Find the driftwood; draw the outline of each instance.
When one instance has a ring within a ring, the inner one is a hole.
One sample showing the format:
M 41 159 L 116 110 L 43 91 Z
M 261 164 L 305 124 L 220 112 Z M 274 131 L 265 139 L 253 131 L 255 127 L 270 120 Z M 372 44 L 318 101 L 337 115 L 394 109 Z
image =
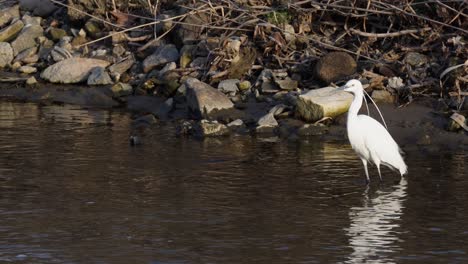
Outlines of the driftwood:
M 349 108 L 353 99 L 352 95 L 343 91 L 336 91 L 336 88 L 331 87 L 319 88 L 321 89 L 312 90 L 298 97 L 296 112 L 299 117 L 309 122 L 315 122 L 325 117 L 329 117 L 333 118 L 348 111 Z

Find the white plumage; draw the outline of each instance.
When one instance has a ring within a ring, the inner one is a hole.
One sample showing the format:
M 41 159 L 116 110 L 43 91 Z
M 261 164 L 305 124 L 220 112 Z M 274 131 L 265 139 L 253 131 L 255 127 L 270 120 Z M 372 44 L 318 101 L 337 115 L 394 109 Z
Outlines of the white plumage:
M 364 94 L 361 82 L 357 80 L 349 80 L 343 88 L 346 91 L 354 94 L 354 99 L 348 111 L 347 130 L 349 140 L 352 147 L 361 159 L 363 163 L 366 175 L 366 180 L 369 184 L 369 176 L 367 167 L 367 163 L 371 162 L 375 164 L 378 170 L 380 179 L 382 180 L 380 169 L 380 165 L 382 164 L 392 169 L 398 170 L 402 176 L 407 173 L 407 167 L 400 153 L 400 148 L 383 125 L 374 119 L 366 115 L 358 115 L 358 112 L 361 107 Z

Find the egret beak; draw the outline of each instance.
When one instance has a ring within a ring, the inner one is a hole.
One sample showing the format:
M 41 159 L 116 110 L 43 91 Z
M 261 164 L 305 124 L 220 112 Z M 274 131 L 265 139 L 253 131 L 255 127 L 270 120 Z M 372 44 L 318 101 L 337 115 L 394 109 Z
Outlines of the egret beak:
M 342 85 L 344 86 L 341 86 L 337 88 L 333 91 L 333 93 L 337 93 L 343 91 L 347 88 L 346 85 Z

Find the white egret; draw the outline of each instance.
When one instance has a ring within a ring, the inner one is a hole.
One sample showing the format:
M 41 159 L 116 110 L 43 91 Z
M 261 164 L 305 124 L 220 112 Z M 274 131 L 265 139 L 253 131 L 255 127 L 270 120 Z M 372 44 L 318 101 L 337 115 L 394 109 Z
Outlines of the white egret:
M 378 170 L 380 180 L 382 180 L 380 166 L 382 164 L 392 169 L 400 171 L 401 176 L 407 173 L 407 167 L 401 155 L 401 150 L 395 141 L 383 125 L 369 116 L 365 115 L 358 115 L 358 112 L 362 105 L 362 101 L 364 97 L 364 91 L 360 80 L 350 80 L 340 89 L 351 93 L 355 96 L 348 111 L 347 128 L 347 132 L 350 143 L 352 147 L 362 161 L 365 170 L 366 178 L 366 184 L 370 181 L 368 172 L 367 163 L 371 162 L 375 164 Z

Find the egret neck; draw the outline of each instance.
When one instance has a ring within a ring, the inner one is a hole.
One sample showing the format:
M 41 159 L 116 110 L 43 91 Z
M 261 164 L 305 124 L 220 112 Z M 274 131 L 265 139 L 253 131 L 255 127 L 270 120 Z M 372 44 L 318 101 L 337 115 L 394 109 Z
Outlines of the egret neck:
M 363 92 L 361 90 L 355 91 L 354 95 L 354 99 L 352 102 L 350 107 L 348 111 L 348 125 L 350 121 L 355 120 L 356 119 L 352 117 L 357 117 L 359 111 L 362 105 L 363 97 Z

